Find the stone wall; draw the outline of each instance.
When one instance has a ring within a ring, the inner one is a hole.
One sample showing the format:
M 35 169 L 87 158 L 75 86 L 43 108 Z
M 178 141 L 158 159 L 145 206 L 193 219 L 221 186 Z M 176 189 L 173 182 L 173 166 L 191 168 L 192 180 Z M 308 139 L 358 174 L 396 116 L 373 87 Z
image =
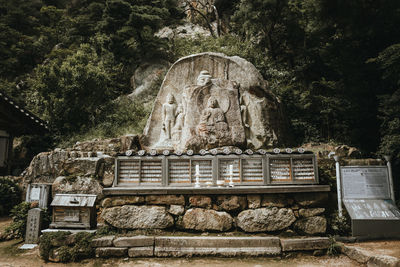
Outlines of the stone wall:
M 219 232 L 238 231 L 250 233 L 267 233 L 276 234 L 286 231 L 301 235 L 317 235 L 326 234 L 327 222 L 325 215 L 325 209 L 327 205 L 328 193 L 295 193 L 291 194 L 238 195 L 158 195 L 136 196 L 114 196 L 105 198 L 101 204 L 101 218 L 108 224 L 120 229 L 163 229 L 172 231 L 205 232 Z

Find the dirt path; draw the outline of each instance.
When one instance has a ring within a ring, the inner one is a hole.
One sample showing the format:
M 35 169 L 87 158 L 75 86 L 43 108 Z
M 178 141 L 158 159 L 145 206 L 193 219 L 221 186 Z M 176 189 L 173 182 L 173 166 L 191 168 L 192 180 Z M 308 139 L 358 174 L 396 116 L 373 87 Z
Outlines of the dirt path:
M 258 258 L 213 258 L 209 257 L 205 258 L 144 258 L 132 259 L 128 258 L 124 259 L 96 259 L 84 260 L 78 263 L 70 263 L 66 266 L 77 267 L 112 267 L 117 266 L 126 267 L 130 266 L 141 267 L 184 267 L 188 266 L 193 267 L 213 266 L 220 267 L 239 267 L 288 266 L 359 266 L 356 262 L 352 261 L 345 256 L 331 257 L 326 256 L 318 257 L 314 257 L 310 255 L 299 255 L 284 259 L 278 258 L 266 258 L 262 257 Z M 11 240 L 13 241 L 0 242 L 0 267 L 59 267 L 67 265 L 60 263 L 45 263 L 39 257 L 38 249 L 28 250 L 19 250 L 18 247 L 22 244 L 22 240 Z
M 386 255 L 395 257 L 400 258 L 400 240 L 392 240 L 390 241 L 380 241 L 362 242 L 351 244 L 346 244 L 346 246 L 360 248 L 364 250 L 371 251 L 376 255 L 377 254 Z

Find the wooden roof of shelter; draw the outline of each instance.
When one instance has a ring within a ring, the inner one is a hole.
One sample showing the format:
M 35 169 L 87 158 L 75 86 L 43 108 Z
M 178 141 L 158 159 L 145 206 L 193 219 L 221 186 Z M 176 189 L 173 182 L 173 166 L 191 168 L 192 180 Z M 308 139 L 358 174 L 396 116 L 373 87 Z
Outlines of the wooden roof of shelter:
M 97 195 L 81 194 L 56 194 L 51 204 L 51 206 L 72 207 L 94 207 Z
M 21 107 L 16 103 L 12 99 L 2 92 L 0 92 L 0 129 L 10 133 L 15 136 L 26 134 L 40 134 L 45 133 L 48 129 L 46 122 L 45 122 L 24 108 Z

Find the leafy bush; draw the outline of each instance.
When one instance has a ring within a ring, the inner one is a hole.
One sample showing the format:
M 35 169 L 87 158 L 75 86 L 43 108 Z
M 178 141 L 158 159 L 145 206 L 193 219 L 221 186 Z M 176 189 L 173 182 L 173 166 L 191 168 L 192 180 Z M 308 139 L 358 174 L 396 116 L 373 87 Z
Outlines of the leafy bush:
M 93 257 L 94 253 L 94 249 L 91 245 L 91 241 L 95 235 L 92 233 L 81 232 L 76 234 L 72 234 L 69 232 L 54 232 L 52 233 L 44 233 L 40 240 L 40 249 L 39 249 L 41 258 L 48 262 L 50 257 L 53 253 L 57 254 L 58 259 L 62 262 L 80 261 L 81 259 Z
M 65 232 L 61 231 L 63 232 L 55 232 L 45 233 L 41 236 L 40 241 L 40 247 L 39 249 L 40 257 L 46 261 L 49 259 L 52 247 L 52 242 L 56 243 L 60 243 L 66 239 L 66 237 L 70 235 L 70 232 Z
M 6 228 L 6 232 L 9 236 L 10 235 L 14 236 L 14 238 L 25 237 L 26 226 L 27 220 L 28 212 L 32 204 L 27 202 L 23 202 L 13 207 L 10 213 L 11 216 L 13 220 L 12 224 Z
M 19 203 L 21 199 L 21 191 L 19 187 L 13 180 L 5 178 L 0 178 L 0 216 L 7 215 L 8 215 L 12 207 Z

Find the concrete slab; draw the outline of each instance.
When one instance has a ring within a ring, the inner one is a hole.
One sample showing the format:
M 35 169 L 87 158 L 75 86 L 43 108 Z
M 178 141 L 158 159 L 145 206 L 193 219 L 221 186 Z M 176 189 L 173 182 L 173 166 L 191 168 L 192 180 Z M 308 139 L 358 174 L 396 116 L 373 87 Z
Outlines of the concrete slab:
M 329 248 L 329 247 L 331 243 L 330 239 L 326 237 L 312 237 L 308 238 L 303 238 L 283 239 L 279 240 L 281 241 L 282 251 L 286 252 L 287 251 L 297 251 L 314 250 L 318 250 L 325 249 Z
M 41 231 L 42 233 L 51 232 L 67 232 L 76 233 L 83 232 L 92 233 L 96 233 L 97 230 L 93 230 L 77 229 L 46 229 Z
M 19 249 L 26 250 L 33 249 L 39 245 L 37 244 L 23 244 L 23 245 L 19 247 Z

